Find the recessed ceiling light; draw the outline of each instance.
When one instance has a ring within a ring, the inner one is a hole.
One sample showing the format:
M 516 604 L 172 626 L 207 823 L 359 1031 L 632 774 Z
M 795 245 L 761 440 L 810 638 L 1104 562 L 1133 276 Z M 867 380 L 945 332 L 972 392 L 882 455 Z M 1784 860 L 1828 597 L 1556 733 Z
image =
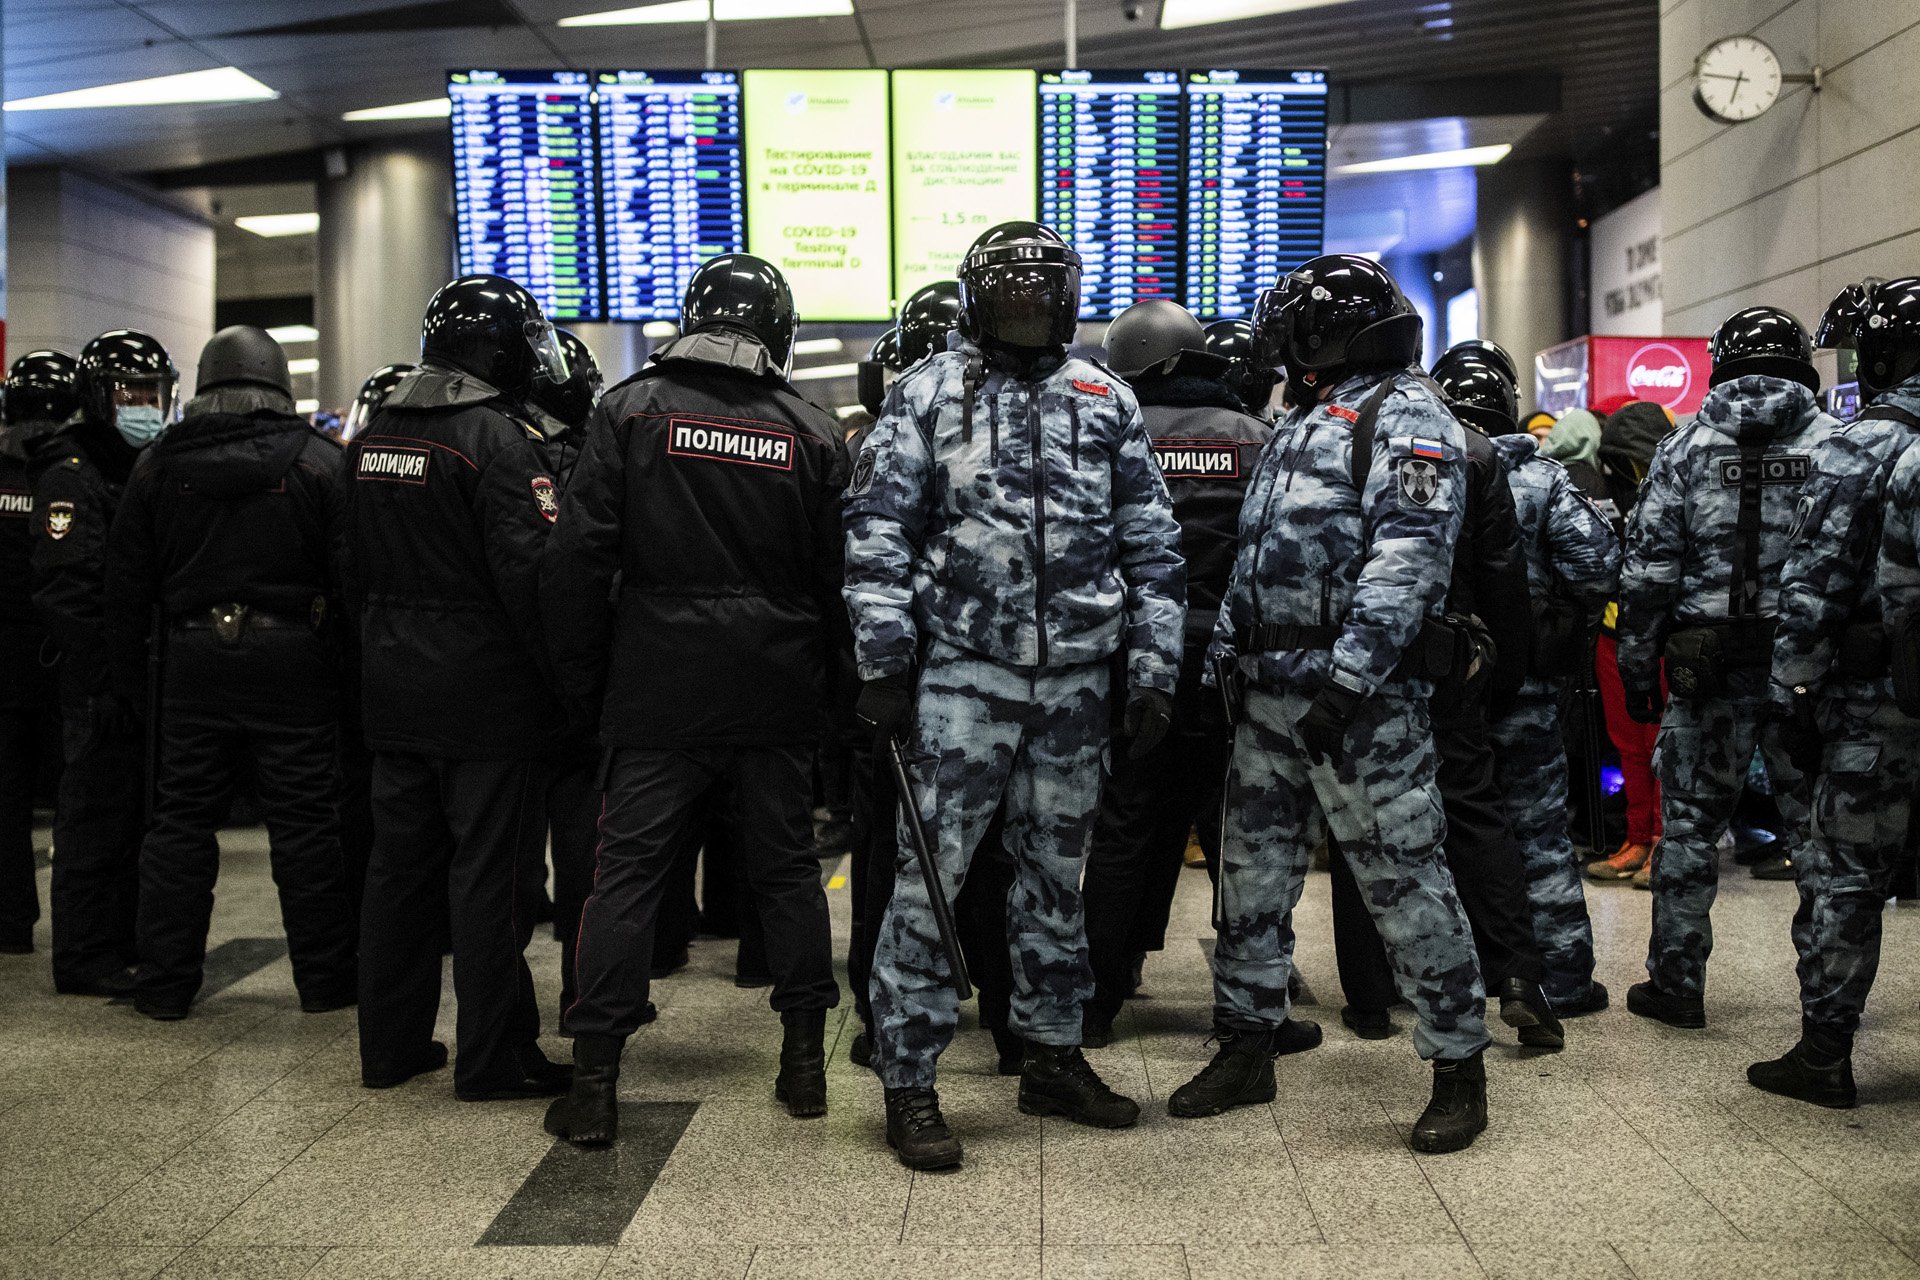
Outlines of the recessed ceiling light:
M 351 122 L 440 118 L 449 117 L 452 103 L 448 97 L 435 98 L 348 111 L 342 114 L 341 120 Z
M 308 324 L 294 324 L 271 327 L 266 330 L 267 334 L 277 342 L 284 344 L 316 342 L 319 336 L 317 329 Z
M 320 215 L 316 212 L 240 216 L 235 219 L 235 225 L 242 229 L 263 237 L 278 237 L 313 234 L 319 229 Z
M 1357 174 L 1399 172 L 1487 166 L 1497 164 L 1511 152 L 1512 145 L 1502 144 L 1450 150 L 1361 162 L 1339 166 L 1333 171 L 1337 174 Z
M 679 328 L 673 321 L 663 320 L 654 320 L 643 323 L 642 332 L 646 338 L 657 340 L 673 338 L 679 336 Z
M 796 341 L 793 345 L 793 352 L 796 356 L 809 355 L 839 354 L 845 346 L 840 338 L 821 338 Z
M 319 366 L 319 360 L 314 357 L 288 360 L 288 371 L 290 375 L 298 376 L 317 373 Z
M 857 374 L 859 366 L 853 362 L 840 364 L 822 365 L 796 369 L 789 375 L 789 380 L 793 382 L 853 377 Z
M 714 0 L 713 17 L 719 21 L 739 21 L 853 16 L 853 0 Z M 708 0 L 669 0 L 669 2 L 583 14 L 558 19 L 559 27 L 578 27 L 706 22 L 708 15 Z
M 295 402 L 294 410 L 296 414 L 309 415 L 319 412 L 319 401 L 315 399 L 302 399 Z
M 228 67 L 149 78 L 6 101 L 4 108 L 8 111 L 50 110 L 266 100 L 279 98 L 279 93 L 235 67 Z
M 1163 0 L 1159 25 L 1164 31 L 1280 14 L 1347 3 L 1351 0 Z

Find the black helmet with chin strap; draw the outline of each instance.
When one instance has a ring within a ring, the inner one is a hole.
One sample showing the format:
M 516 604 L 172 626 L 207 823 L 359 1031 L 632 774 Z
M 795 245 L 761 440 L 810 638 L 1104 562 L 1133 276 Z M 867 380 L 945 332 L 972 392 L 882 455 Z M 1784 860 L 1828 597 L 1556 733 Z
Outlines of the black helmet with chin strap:
M 1081 258 L 1054 230 L 1029 220 L 1002 222 L 981 235 L 967 252 L 959 271 L 963 334 L 972 341 L 1019 349 L 1034 350 L 1065 346 L 1075 336 L 1080 304 Z
M 1920 374 L 1920 277 L 1906 277 L 1883 282 L 1873 292 L 1859 324 L 1854 344 L 1859 360 L 1859 377 L 1863 387 L 1878 395 Z
M 1416 360 L 1421 344 L 1422 320 L 1390 274 L 1375 261 L 1354 255 L 1332 254 L 1310 260 L 1260 296 L 1254 316 L 1256 351 L 1261 362 L 1286 369 L 1289 383 L 1298 388 L 1317 388 L 1357 371 L 1406 368 Z
M 1249 320 L 1236 318 L 1220 320 L 1206 326 L 1204 333 L 1207 351 L 1227 361 L 1223 380 L 1241 400 L 1249 413 L 1264 418 L 1268 415 L 1274 389 L 1280 377 L 1273 367 L 1261 364 L 1256 358 L 1252 324 Z
M 861 406 L 876 417 L 880 414 L 892 375 L 902 371 L 899 330 L 891 327 L 874 342 L 865 359 L 858 362 L 856 377 L 857 397 Z
M 747 333 L 764 347 L 773 366 L 783 372 L 791 367 L 798 317 L 788 282 L 774 264 L 749 253 L 719 255 L 706 261 L 693 273 L 683 297 L 681 328 L 686 334 L 717 327 Z
M 1795 381 L 1817 392 L 1821 382 L 1812 362 L 1813 347 L 1811 338 L 1797 319 L 1782 309 L 1769 306 L 1755 306 L 1739 311 L 1722 323 L 1709 341 L 1709 353 L 1711 361 L 1710 388 L 1749 374 Z
M 1433 367 L 1431 376 L 1445 393 L 1456 416 L 1492 437 L 1517 432 L 1517 394 L 1514 383 L 1507 373 L 1510 362 L 1504 364 L 1490 352 L 1460 344 L 1446 353 Z
M 1132 379 L 1143 375 L 1172 373 L 1177 365 L 1213 377 L 1225 373 L 1227 361 L 1207 351 L 1206 333 L 1197 318 L 1179 304 L 1167 299 L 1150 299 L 1134 303 L 1119 314 L 1110 325 L 1106 337 L 1107 365 L 1124 378 Z
M 963 309 L 961 287 L 957 281 L 948 280 L 931 283 L 915 291 L 900 308 L 895 329 L 898 361 L 897 371 L 904 372 L 928 356 L 946 350 L 947 334 L 960 327 Z

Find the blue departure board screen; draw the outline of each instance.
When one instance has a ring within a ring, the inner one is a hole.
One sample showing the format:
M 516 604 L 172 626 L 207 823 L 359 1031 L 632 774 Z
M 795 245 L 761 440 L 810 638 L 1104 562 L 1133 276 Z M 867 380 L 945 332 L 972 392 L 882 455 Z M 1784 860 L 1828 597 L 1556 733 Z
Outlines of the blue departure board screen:
M 461 271 L 505 276 L 525 286 L 555 321 L 595 319 L 603 314 L 598 203 L 590 75 L 574 71 L 461 71 L 450 74 L 450 88 Z
M 1284 274 L 1322 252 L 1326 206 L 1327 88 L 1323 71 L 1188 71 L 1184 91 L 1186 133 L 1185 306 L 1208 320 L 1250 316 L 1259 294 Z
M 1181 195 L 1181 75 L 1175 71 L 1069 71 L 1045 71 L 1040 78 L 1040 217 L 1076 247 L 1083 260 L 1082 319 L 1106 320 L 1136 301 L 1152 298 L 1179 299 Z
M 596 73 L 608 318 L 619 322 L 677 318 L 688 278 L 703 261 L 718 255 L 745 251 L 742 124 L 738 73 L 730 71 L 615 71 Z

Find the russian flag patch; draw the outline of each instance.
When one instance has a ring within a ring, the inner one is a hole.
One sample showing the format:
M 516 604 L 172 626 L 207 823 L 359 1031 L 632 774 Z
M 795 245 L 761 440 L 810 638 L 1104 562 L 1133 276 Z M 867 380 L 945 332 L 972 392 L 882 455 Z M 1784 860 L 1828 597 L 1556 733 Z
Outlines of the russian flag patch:
M 1426 459 L 1440 460 L 1445 458 L 1445 450 L 1442 442 L 1421 438 L 1413 438 L 1411 442 L 1411 452 L 1413 456 Z

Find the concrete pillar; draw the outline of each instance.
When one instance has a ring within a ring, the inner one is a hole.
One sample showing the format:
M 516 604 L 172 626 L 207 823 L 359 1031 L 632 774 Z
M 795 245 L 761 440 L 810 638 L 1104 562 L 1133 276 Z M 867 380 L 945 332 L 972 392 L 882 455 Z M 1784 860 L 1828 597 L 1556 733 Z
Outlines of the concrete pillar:
M 1473 269 L 1481 315 L 1480 334 L 1506 348 L 1524 371 L 1539 351 L 1575 335 L 1568 331 L 1569 297 L 1567 259 L 1572 226 L 1570 167 L 1564 160 L 1509 161 L 1479 171 Z
M 315 324 L 319 331 L 318 399 L 323 409 L 349 406 L 367 374 L 386 363 L 418 360 L 420 322 L 427 300 L 455 274 L 450 150 L 445 139 L 420 139 L 351 148 L 329 157 L 329 174 L 319 182 Z

